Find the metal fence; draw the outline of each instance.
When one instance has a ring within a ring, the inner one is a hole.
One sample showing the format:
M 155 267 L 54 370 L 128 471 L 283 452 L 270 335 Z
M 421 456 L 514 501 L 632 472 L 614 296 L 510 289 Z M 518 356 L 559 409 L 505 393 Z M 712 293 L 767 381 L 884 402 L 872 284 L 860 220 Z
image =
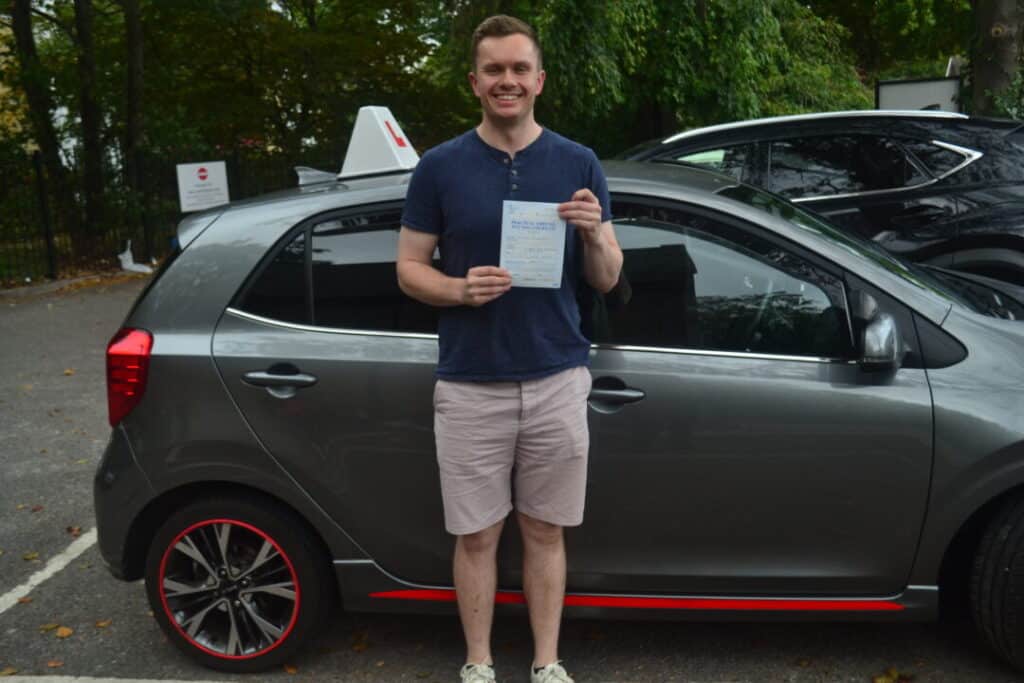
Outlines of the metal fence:
M 179 210 L 175 164 L 164 160 L 151 160 L 147 163 L 145 201 L 134 204 L 124 186 L 111 185 L 105 196 L 105 225 L 85 225 L 78 235 L 60 224 L 37 157 L 14 169 L 4 171 L 3 185 L 0 189 L 0 287 L 9 287 L 120 267 L 118 256 L 130 241 L 134 262 L 141 263 L 158 261 L 168 254 L 182 214 Z M 296 185 L 294 165 L 317 166 L 326 170 L 337 170 L 336 162 L 330 159 L 330 153 L 317 155 L 318 159 L 301 161 L 279 157 L 249 157 L 237 152 L 227 155 L 226 161 L 231 199 L 241 199 Z

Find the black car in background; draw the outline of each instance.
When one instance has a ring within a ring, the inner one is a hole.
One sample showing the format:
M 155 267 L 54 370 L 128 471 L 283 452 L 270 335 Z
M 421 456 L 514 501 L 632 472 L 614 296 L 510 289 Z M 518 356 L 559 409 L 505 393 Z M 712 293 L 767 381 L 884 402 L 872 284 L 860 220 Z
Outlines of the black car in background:
M 718 125 L 686 131 L 665 139 L 647 142 L 620 154 L 618 158 L 710 168 L 777 193 L 888 249 L 919 262 L 1024 285 L 1024 122 L 986 119 L 939 111 L 854 111 L 778 117 Z

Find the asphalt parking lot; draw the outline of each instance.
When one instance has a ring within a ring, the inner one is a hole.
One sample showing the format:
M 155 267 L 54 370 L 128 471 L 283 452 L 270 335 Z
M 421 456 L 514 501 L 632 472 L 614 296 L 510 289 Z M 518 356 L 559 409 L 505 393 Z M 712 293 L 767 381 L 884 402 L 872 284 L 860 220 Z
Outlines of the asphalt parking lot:
M 134 277 L 48 292 L 0 293 L 0 505 L 0 678 L 35 683 L 81 683 L 112 680 L 211 681 L 245 680 L 388 681 L 454 681 L 463 654 L 457 618 L 339 614 L 317 643 L 285 669 L 247 677 L 222 675 L 191 664 L 165 640 L 151 616 L 141 583 L 125 584 L 109 576 L 95 547 L 91 479 L 108 435 L 104 378 L 104 348 L 146 281 Z M 997 682 L 1020 680 L 1017 675 L 990 656 L 966 621 L 933 624 L 697 623 L 569 621 L 563 628 L 562 654 L 578 681 L 869 681 L 890 672 L 887 680 Z M 531 641 L 525 617 L 500 618 L 493 634 L 499 681 L 526 681 Z

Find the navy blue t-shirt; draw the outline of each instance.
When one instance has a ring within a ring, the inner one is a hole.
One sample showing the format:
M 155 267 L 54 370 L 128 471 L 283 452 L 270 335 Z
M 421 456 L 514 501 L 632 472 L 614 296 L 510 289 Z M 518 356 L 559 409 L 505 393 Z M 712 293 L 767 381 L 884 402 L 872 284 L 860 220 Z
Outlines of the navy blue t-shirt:
M 473 129 L 424 153 L 410 180 L 402 221 L 406 227 L 438 235 L 442 272 L 453 277 L 464 277 L 471 266 L 499 266 L 503 200 L 562 203 L 570 200 L 577 190 L 588 187 L 600 201 L 604 221 L 610 220 L 610 201 L 606 180 L 594 152 L 545 128 L 537 139 L 513 157 L 485 143 Z M 582 274 L 582 244 L 570 223 L 567 227 L 562 281 L 560 289 L 515 287 L 481 307 L 461 306 L 441 308 L 439 324 L 440 350 L 437 377 L 457 381 L 517 381 L 540 377 L 588 363 L 589 342 L 581 331 L 576 295 Z

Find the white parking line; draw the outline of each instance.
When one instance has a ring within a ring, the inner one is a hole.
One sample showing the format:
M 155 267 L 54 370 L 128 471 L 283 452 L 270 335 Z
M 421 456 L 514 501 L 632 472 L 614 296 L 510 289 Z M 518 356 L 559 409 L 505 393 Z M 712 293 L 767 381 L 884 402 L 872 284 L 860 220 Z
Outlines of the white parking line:
M 64 676 L 15 676 L 4 677 L 5 683 L 219 683 L 214 681 L 155 679 L 120 678 L 107 678 Z
M 26 596 L 37 586 L 54 575 L 73 561 L 86 550 L 97 542 L 97 530 L 93 529 L 81 535 L 63 551 L 49 560 L 43 568 L 31 575 L 27 581 L 0 596 L 0 614 L 17 604 L 19 599 Z M 40 681 L 39 677 L 32 680 Z

